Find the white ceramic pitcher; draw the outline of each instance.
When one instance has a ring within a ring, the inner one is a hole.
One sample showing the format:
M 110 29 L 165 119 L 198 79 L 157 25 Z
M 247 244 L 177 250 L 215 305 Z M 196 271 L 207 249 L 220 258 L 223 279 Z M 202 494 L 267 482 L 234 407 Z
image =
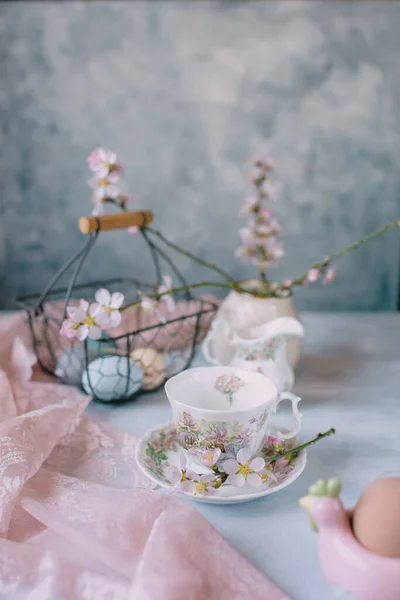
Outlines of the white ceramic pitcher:
M 294 380 L 294 372 L 286 357 L 286 345 L 290 340 L 303 337 L 304 329 L 299 321 L 291 317 L 281 317 L 259 326 L 236 329 L 232 321 L 218 321 L 210 331 L 203 343 L 203 352 L 207 360 L 213 364 L 222 365 L 228 365 L 264 374 L 274 383 L 279 392 L 292 390 Z M 229 352 L 221 353 L 217 352 L 222 339 L 229 348 Z

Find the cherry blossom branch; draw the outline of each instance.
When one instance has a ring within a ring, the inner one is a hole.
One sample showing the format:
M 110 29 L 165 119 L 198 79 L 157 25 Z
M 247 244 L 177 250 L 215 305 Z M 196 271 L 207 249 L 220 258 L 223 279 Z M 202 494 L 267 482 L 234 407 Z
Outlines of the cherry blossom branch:
M 212 287 L 222 289 L 234 289 L 239 292 L 248 293 L 245 289 L 239 287 L 238 282 L 232 282 L 236 285 L 220 282 L 216 282 L 201 281 L 194 283 L 175 288 L 171 288 L 164 291 L 153 294 L 146 295 L 146 297 L 156 302 L 162 299 L 166 296 L 171 296 L 179 293 L 191 291 L 196 288 L 205 287 Z M 130 307 L 140 305 L 142 301 L 138 300 L 123 306 L 120 310 L 121 312 L 125 310 Z
M 236 288 L 237 282 L 224 270 L 220 267 L 213 263 L 204 260 L 198 257 L 186 249 L 182 248 L 170 241 L 158 230 L 148 226 L 146 226 L 145 229 L 156 236 L 164 243 L 171 248 L 177 252 L 187 257 L 202 266 L 212 269 L 222 277 L 231 283 L 231 287 Z
M 297 278 L 288 282 L 287 285 L 283 284 L 276 288 L 276 292 L 288 290 L 294 286 L 304 285 L 305 282 L 310 280 L 309 278 L 311 272 L 315 271 L 317 276 L 319 272 L 323 272 L 327 270 L 332 261 L 345 255 L 352 251 L 357 249 L 363 245 L 378 238 L 391 229 L 400 227 L 400 220 L 395 220 L 397 221 L 390 222 L 382 226 L 373 232 L 360 238 L 344 248 L 338 251 L 332 253 L 326 257 L 320 262 L 314 263 L 310 269 Z
M 269 463 L 279 459 L 298 452 L 318 442 L 322 439 L 331 435 L 335 434 L 336 432 L 334 428 L 330 428 L 329 430 L 323 433 L 319 433 L 315 438 L 296 447 L 294 447 L 283 453 L 280 453 L 271 457 L 267 457 L 266 460 Z

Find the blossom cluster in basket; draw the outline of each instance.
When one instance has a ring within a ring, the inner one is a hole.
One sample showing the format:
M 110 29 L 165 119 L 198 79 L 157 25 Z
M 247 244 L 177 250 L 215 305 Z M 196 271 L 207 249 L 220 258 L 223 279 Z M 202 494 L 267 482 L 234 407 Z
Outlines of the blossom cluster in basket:
M 123 307 L 124 295 L 119 292 L 110 293 L 107 289 L 101 288 L 95 294 L 95 302 L 91 303 L 82 298 L 78 306 L 67 306 L 67 318 L 63 321 L 60 332 L 64 336 L 68 338 L 77 338 L 80 342 L 87 338 L 94 340 L 100 339 L 103 331 L 117 327 L 121 321 L 121 312 L 127 307 Z M 170 275 L 163 275 L 163 283 L 157 289 L 157 293 L 162 295 L 159 301 L 147 296 L 140 291 L 138 293 L 140 298 L 139 302 L 144 310 L 150 310 L 155 312 L 158 316 L 161 322 L 165 321 L 165 317 L 158 312 L 159 302 L 163 302 L 167 308 L 167 312 L 171 312 L 174 310 L 175 302 L 172 296 L 169 292 L 172 288 L 172 279 Z
M 76 337 L 78 340 L 82 341 L 88 337 L 89 339 L 96 340 L 100 338 L 102 334 L 102 330 L 115 327 L 120 323 L 121 319 L 120 309 L 124 300 L 124 294 L 117 292 L 111 294 L 107 289 L 99 289 L 95 295 L 95 302 L 90 304 L 85 300 L 81 298 L 79 306 L 67 306 L 67 318 L 63 321 L 60 332 L 64 336 L 68 338 Z

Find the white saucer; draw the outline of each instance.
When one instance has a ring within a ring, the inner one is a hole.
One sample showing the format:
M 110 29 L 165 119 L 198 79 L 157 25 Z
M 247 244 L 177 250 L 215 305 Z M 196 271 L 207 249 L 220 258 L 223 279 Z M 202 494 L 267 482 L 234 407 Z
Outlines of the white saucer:
M 174 487 L 169 481 L 166 475 L 169 466 L 180 466 L 180 447 L 178 443 L 176 431 L 173 420 L 148 431 L 138 442 L 135 455 L 139 468 L 148 478 L 161 487 L 170 489 Z M 276 492 L 288 486 L 298 478 L 306 466 L 307 456 L 306 450 L 302 450 L 292 458 L 291 462 L 283 468 L 279 468 L 275 465 L 273 473 L 277 481 L 271 480 L 257 488 L 252 488 L 248 485 L 238 488 L 226 482 L 218 490 L 216 495 L 200 497 L 188 492 L 181 491 L 177 493 L 198 501 L 213 504 L 230 504 L 250 501 Z M 192 463 L 189 467 L 199 474 L 212 473 L 211 469 Z M 269 450 L 266 445 L 259 453 L 260 457 Z M 297 444 L 292 439 L 290 445 L 285 448 L 287 450 Z

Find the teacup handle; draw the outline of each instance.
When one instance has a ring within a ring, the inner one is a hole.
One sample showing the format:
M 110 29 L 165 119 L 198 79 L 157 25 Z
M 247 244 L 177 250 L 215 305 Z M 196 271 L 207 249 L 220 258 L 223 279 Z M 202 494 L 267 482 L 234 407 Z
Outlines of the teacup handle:
M 300 431 L 302 414 L 298 409 L 298 404 L 301 400 L 301 398 L 290 392 L 281 392 L 278 397 L 277 401 L 274 408 L 275 413 L 280 402 L 284 400 L 290 400 L 292 403 L 292 409 L 294 418 L 296 422 L 295 426 L 287 432 L 277 431 L 276 434 L 278 438 L 284 439 L 288 439 L 296 437 Z

